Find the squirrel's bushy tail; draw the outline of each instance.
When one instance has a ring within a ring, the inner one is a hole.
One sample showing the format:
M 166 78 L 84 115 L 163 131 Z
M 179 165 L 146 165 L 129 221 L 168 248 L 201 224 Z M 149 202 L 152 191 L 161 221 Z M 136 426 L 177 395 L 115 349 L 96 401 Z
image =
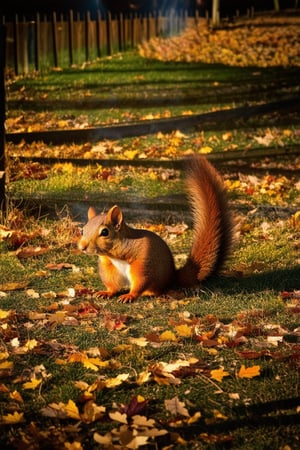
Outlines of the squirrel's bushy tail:
M 185 265 L 177 271 L 177 277 L 178 281 L 181 286 L 191 286 L 218 272 L 229 255 L 232 246 L 233 236 L 233 220 L 232 215 L 228 206 L 227 197 L 222 178 L 211 164 L 203 157 L 199 155 L 190 159 L 188 163 L 186 182 L 193 214 L 194 230 L 193 242 L 190 254 Z

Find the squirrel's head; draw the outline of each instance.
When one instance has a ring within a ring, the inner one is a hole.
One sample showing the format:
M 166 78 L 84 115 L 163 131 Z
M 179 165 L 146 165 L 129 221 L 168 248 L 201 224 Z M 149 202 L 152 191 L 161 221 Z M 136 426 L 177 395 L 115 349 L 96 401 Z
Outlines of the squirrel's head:
M 78 248 L 82 251 L 89 254 L 108 255 L 115 244 L 122 228 L 123 223 L 123 215 L 121 209 L 116 205 L 109 210 L 107 214 L 97 214 L 94 208 L 90 207 L 88 211 L 88 221 L 82 230 L 82 236 L 78 243 Z

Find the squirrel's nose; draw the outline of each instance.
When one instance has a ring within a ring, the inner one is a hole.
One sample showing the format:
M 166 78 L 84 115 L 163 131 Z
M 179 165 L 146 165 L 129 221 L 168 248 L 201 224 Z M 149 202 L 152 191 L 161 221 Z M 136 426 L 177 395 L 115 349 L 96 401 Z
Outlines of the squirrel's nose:
M 88 242 L 84 239 L 82 237 L 78 243 L 78 249 L 82 251 L 83 252 L 85 252 L 88 246 Z

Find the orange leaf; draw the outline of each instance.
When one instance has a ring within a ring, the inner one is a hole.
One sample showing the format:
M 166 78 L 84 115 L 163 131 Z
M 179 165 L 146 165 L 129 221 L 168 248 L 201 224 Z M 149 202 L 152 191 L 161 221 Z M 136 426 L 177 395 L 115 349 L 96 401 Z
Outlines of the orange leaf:
M 260 375 L 260 366 L 256 365 L 251 367 L 246 368 L 244 365 L 242 365 L 237 375 L 240 378 L 252 378 Z

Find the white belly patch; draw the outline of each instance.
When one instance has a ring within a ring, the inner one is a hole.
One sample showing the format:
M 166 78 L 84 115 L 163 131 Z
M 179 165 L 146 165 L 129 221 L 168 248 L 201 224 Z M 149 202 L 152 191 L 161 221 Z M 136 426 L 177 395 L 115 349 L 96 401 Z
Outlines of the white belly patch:
M 115 267 L 124 280 L 124 285 L 125 283 L 128 287 L 129 286 L 131 285 L 130 268 L 130 264 L 125 261 L 113 258 L 110 258 L 110 259 L 112 263 Z

